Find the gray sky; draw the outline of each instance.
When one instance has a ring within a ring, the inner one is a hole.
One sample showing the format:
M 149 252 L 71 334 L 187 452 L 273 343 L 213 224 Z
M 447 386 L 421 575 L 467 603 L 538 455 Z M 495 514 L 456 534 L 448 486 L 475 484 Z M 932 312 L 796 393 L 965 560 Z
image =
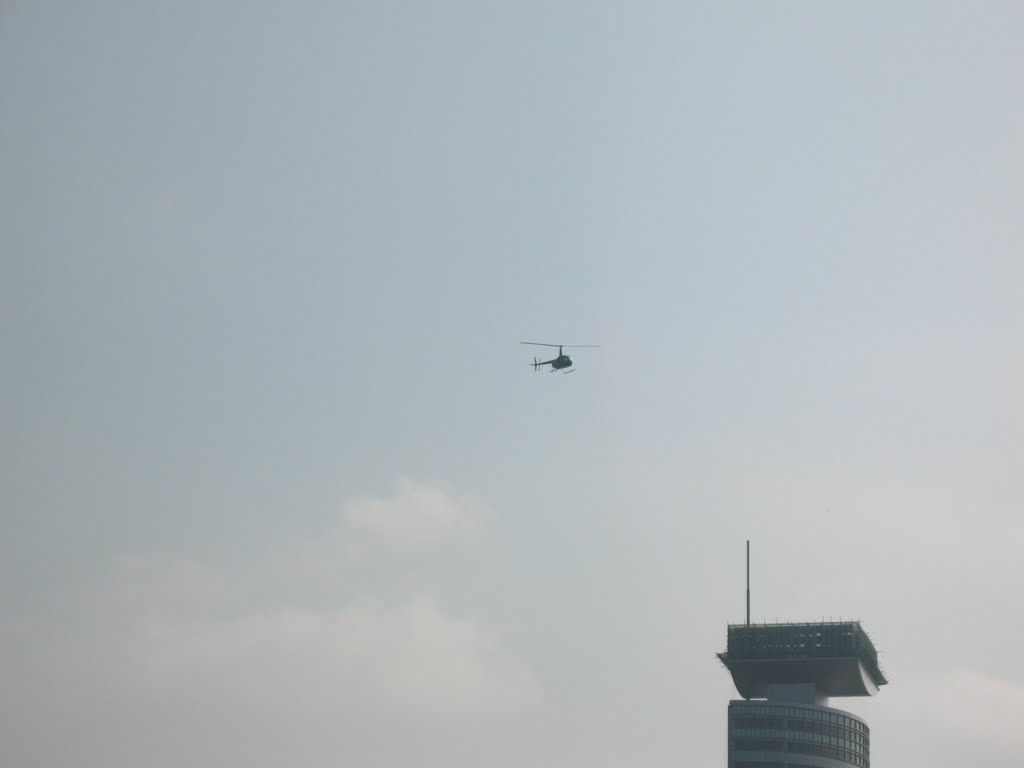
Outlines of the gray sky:
M 753 539 L 755 619 L 863 618 L 893 683 L 872 701 L 834 701 L 869 720 L 875 766 L 1020 766 L 1023 753 L 1016 731 L 1024 700 L 1020 501 L 1024 498 L 1022 225 L 1024 13 L 1018 3 L 322 2 L 205 2 L 7 2 L 0 6 L 0 426 L 0 763 L 19 767 L 261 766 L 657 768 L 724 765 L 726 702 L 736 694 L 713 654 L 724 647 L 726 623 L 743 619 L 743 540 Z M 575 375 L 532 374 L 521 339 L 604 345 L 578 354 Z

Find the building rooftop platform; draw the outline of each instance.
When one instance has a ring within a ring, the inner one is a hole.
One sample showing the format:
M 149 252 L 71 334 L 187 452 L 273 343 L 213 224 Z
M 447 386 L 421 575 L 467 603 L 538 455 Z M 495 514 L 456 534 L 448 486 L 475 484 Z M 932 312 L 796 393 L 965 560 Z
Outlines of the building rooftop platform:
M 887 681 L 879 665 L 877 651 L 858 621 L 728 625 L 727 651 L 717 655 L 729 670 L 740 695 L 747 699 L 766 697 L 769 685 L 804 683 L 813 683 L 823 696 L 873 696 Z

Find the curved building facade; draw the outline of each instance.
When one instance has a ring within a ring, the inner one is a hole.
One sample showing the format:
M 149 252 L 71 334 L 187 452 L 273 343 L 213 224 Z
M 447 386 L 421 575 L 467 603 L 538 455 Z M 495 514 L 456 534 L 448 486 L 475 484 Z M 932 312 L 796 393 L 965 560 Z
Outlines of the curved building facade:
M 728 766 L 734 768 L 870 768 L 870 732 L 866 722 L 848 712 L 826 706 L 764 700 L 742 701 L 730 701 L 728 717 Z

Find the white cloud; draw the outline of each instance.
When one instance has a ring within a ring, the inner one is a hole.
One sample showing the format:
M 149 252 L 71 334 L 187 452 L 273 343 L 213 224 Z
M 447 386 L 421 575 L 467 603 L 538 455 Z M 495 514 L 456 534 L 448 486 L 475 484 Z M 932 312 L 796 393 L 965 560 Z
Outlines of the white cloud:
M 97 758 L 84 764 L 185 764 L 252 765 L 295 764 L 293 751 L 315 745 L 303 765 L 337 761 L 358 764 L 398 733 L 409 743 L 392 745 L 387 764 L 408 763 L 418 746 L 442 732 L 452 734 L 444 744 L 487 743 L 489 735 L 538 710 L 542 691 L 534 672 L 476 617 L 447 610 L 441 598 L 418 588 L 403 591 L 402 558 L 389 560 L 387 575 L 364 573 L 361 560 L 343 561 L 330 576 L 344 588 L 309 591 L 308 555 L 335 547 L 339 537 L 363 537 L 376 555 L 426 541 L 436 545 L 454 532 L 472 530 L 479 520 L 471 508 L 430 487 L 404 481 L 392 499 L 349 501 L 340 527 L 281 550 L 274 560 L 255 557 L 236 570 L 160 557 L 134 557 L 117 563 L 105 583 L 86 591 L 74 610 L 47 621 L 0 621 L 0 646 L 5 662 L 0 670 L 8 705 L 0 707 L 0 757 L 21 764 L 64 764 L 67 749 L 77 754 L 94 744 Z M 197 745 L 193 750 L 151 759 L 172 722 L 176 743 Z M 381 589 L 381 577 L 401 584 L 394 589 Z M 60 740 L 43 739 L 42 733 L 60 733 Z
M 386 716 L 399 721 L 428 719 L 432 722 L 458 722 L 531 704 L 538 692 L 536 682 L 525 664 L 504 654 L 489 632 L 473 618 L 452 616 L 430 598 L 422 597 L 394 604 L 361 599 L 332 609 L 301 610 L 285 607 L 274 610 L 254 610 L 230 617 L 200 618 L 185 615 L 129 616 L 118 632 L 122 646 L 119 664 L 126 683 L 144 694 L 171 697 L 202 692 L 204 701 L 258 714 L 289 712 L 306 716 L 346 711 Z
M 498 643 L 475 618 L 450 615 L 436 599 L 420 591 L 385 600 L 372 596 L 382 591 L 377 572 L 372 584 L 361 582 L 361 558 L 335 557 L 339 548 L 380 557 L 423 544 L 440 545 L 447 538 L 479 529 L 479 509 L 434 487 L 403 479 L 391 497 L 352 499 L 343 504 L 340 526 L 282 548 L 273 562 L 254 563 L 237 573 L 220 572 L 196 563 L 139 558 L 121 562 L 107 585 L 95 595 L 92 609 L 117 640 L 128 684 L 163 692 L 192 688 L 207 689 L 211 699 L 235 690 L 248 690 L 244 706 L 271 706 L 285 690 L 287 699 L 301 698 L 304 707 L 370 707 L 394 716 L 467 717 L 490 708 L 521 705 L 536 694 L 536 683 L 525 665 L 502 654 Z M 342 589 L 311 591 L 310 573 L 344 584 Z M 401 579 L 401 557 L 387 575 L 392 582 Z M 252 587 L 273 581 L 273 590 L 258 592 Z M 259 691 L 273 691 L 273 697 L 260 697 Z
M 425 485 L 404 478 L 399 481 L 395 494 L 387 498 L 359 498 L 348 501 L 343 507 L 342 517 L 345 525 L 375 539 L 404 546 L 413 546 L 435 544 L 452 537 L 473 533 L 480 529 L 482 515 L 480 506 L 466 499 L 454 497 L 437 488 Z

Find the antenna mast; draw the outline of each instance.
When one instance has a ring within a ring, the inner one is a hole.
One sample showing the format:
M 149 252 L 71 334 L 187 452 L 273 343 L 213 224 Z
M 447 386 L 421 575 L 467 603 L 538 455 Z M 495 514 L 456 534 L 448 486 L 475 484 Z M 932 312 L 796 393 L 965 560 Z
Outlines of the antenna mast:
M 746 625 L 750 627 L 750 542 L 748 539 L 746 542 Z

